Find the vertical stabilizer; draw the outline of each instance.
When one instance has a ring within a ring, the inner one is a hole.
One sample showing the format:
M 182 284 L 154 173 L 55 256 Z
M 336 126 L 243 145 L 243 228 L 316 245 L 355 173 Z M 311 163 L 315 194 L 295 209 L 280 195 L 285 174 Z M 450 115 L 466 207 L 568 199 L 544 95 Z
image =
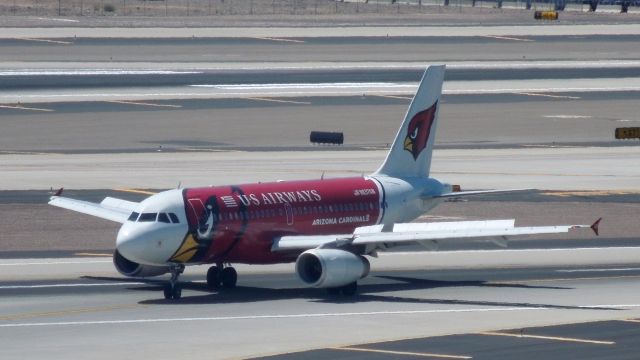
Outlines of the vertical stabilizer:
M 431 66 L 427 67 L 417 91 L 409 107 L 408 111 L 389 152 L 382 166 L 376 171 L 375 175 L 384 175 L 403 178 L 408 177 L 428 177 L 436 131 L 439 105 L 445 69 L 445 65 Z

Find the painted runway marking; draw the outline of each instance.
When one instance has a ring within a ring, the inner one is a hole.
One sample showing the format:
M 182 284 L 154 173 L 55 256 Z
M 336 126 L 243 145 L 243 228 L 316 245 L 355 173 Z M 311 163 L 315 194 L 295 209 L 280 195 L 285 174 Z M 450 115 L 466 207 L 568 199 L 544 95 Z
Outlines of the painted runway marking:
M 122 104 L 135 105 L 144 106 L 159 107 L 180 108 L 182 108 L 182 105 L 166 104 L 160 104 L 143 102 L 135 101 L 113 100 L 106 100 L 103 102 L 112 103 Z
M 17 40 L 31 41 L 38 42 L 43 42 L 57 44 L 61 44 L 66 45 L 73 44 L 73 42 L 57 40 L 53 40 L 37 38 L 19 37 L 21 38 L 14 38 Z
M 301 319 L 335 317 L 387 316 L 390 315 L 411 315 L 430 314 L 453 313 L 496 312 L 533 311 L 541 311 L 554 310 L 553 308 L 541 307 L 510 307 L 506 308 L 478 308 L 456 309 L 417 310 L 395 311 L 361 312 L 329 313 L 289 314 L 257 315 L 238 316 L 218 317 L 203 317 L 141 319 L 106 320 L 84 321 L 51 322 L 0 324 L 0 328 L 25 327 L 71 326 L 102 325 L 114 325 L 129 324 L 187 322 L 218 321 L 259 320 L 286 319 Z M 588 305 L 576 306 L 579 308 L 631 308 L 640 307 L 640 304 L 621 304 L 619 305 Z
M 481 332 L 477 335 L 498 336 L 511 337 L 536 339 L 551 340 L 567 342 L 585 343 L 605 345 L 615 345 L 615 342 L 611 341 L 603 341 L 597 340 L 583 339 L 563 337 L 545 336 L 539 335 L 521 334 L 517 334 L 502 332 Z
M 373 96 L 385 98 L 397 99 L 404 100 L 412 100 L 412 97 L 399 96 L 395 95 L 373 95 Z
M 567 273 L 589 272 L 610 272 L 631 271 L 640 271 L 640 268 L 634 267 L 632 268 L 609 268 L 587 269 L 566 269 L 556 270 L 556 272 Z
M 37 111 L 46 112 L 51 112 L 55 111 L 53 109 L 39 108 L 31 107 L 27 107 L 19 105 L 0 105 L 0 108 L 14 109 L 23 110 Z
M 611 276 L 589 277 L 560 278 L 536 279 L 527 279 L 508 281 L 487 282 L 487 284 L 516 284 L 530 282 L 557 282 L 585 280 L 599 280 L 622 279 L 627 279 L 640 278 L 640 275 L 624 275 L 620 276 Z
M 636 323 L 640 323 L 640 319 L 621 319 L 623 320 L 619 320 L 617 321 L 625 322 Z
M 144 305 L 137 304 L 132 305 L 119 305 L 93 308 L 75 309 L 64 310 L 45 312 L 40 312 L 28 313 L 4 316 L 0 316 L 0 321 L 12 321 L 31 318 L 46 317 L 78 314 L 85 313 L 103 312 L 108 311 L 127 309 L 138 308 Z
M 281 83 L 259 84 L 193 84 L 188 86 L 192 87 L 207 88 L 212 88 L 230 90 L 268 90 L 291 89 L 331 89 L 338 88 L 342 89 L 363 88 L 368 89 L 373 87 L 394 88 L 402 88 L 415 89 L 417 85 L 407 83 L 403 84 L 399 83 L 371 82 L 336 82 L 334 83 Z
M 584 115 L 544 115 L 543 118 L 548 118 L 567 119 L 585 119 L 592 118 L 592 116 Z
M 115 282 L 113 283 L 83 283 L 61 284 L 54 284 L 32 285 L 16 285 L 0 286 L 0 290 L 28 289 L 37 289 L 56 288 L 79 287 L 109 287 L 133 285 L 144 285 L 147 283 L 141 282 Z
M 502 36 L 490 35 L 482 36 L 482 37 L 503 40 L 519 41 L 526 42 L 535 42 L 535 40 L 531 39 L 518 38 L 514 37 Z
M 531 96 L 546 97 L 550 98 L 567 99 L 581 99 L 581 97 L 574 96 L 556 95 L 545 94 L 541 93 L 529 92 L 517 92 L 514 94 Z
M 35 17 L 32 19 L 41 20 L 59 21 L 62 22 L 79 22 L 79 20 L 72 19 L 56 18 L 37 17 Z
M 88 264 L 107 263 L 111 263 L 113 260 L 92 260 L 88 261 L 48 261 L 50 262 L 44 261 L 39 262 L 33 261 L 35 262 L 15 263 L 0 263 L 0 266 L 23 266 L 46 265 L 58 265 L 81 264 Z
M 400 355 L 422 357 L 434 358 L 455 359 L 472 359 L 472 356 L 451 355 L 443 354 L 425 353 L 411 352 L 397 351 L 374 349 L 365 348 L 349 347 L 333 347 L 327 349 L 345 351 L 368 352 L 395 355 Z
M 120 192 L 132 193 L 148 195 L 154 195 L 157 193 L 153 192 L 144 190 L 134 189 L 121 188 L 117 188 L 112 190 Z
M 301 43 L 305 43 L 305 41 L 303 40 L 290 39 L 286 38 L 266 37 L 250 37 L 248 38 L 254 39 L 272 41 L 282 42 Z
M 565 252 L 569 251 L 573 252 L 578 251 L 611 250 L 613 249 L 618 250 L 640 250 L 640 247 L 624 246 L 626 247 L 595 247 L 573 248 L 543 248 L 523 249 L 515 250 L 517 249 L 495 250 L 473 250 L 472 253 L 483 253 L 502 254 L 505 256 L 509 254 L 513 254 L 535 252 Z M 380 253 L 380 255 L 387 256 L 397 255 L 406 256 L 412 255 L 417 256 L 421 256 L 425 254 L 434 254 L 430 251 L 399 251 L 397 252 L 386 252 Z M 437 254 L 458 254 L 468 252 L 467 250 L 451 250 L 447 251 L 438 251 Z
M 614 191 L 610 190 L 587 190 L 583 191 L 550 191 L 542 192 L 539 194 L 550 196 L 564 197 L 577 196 L 600 196 L 623 195 L 633 195 L 640 194 L 640 191 L 634 190 L 618 190 Z
M 260 97 L 249 97 L 246 99 L 252 100 L 270 102 L 285 103 L 296 104 L 309 105 L 312 103 L 310 102 L 297 101 L 289 100 L 284 100 L 268 98 Z

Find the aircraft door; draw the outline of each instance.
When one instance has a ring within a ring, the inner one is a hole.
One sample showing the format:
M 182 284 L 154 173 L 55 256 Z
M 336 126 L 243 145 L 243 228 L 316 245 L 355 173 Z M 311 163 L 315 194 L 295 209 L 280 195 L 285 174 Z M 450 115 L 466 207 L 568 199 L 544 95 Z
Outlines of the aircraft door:
M 291 205 L 287 202 L 284 203 L 284 204 L 287 222 L 287 225 L 293 225 L 294 221 L 293 210 Z

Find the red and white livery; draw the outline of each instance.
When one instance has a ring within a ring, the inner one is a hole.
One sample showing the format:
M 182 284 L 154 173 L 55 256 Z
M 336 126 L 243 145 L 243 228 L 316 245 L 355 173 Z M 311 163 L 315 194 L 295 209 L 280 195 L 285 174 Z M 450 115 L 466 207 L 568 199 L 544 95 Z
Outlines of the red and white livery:
M 206 277 L 211 289 L 235 287 L 237 275 L 233 267 L 224 265 L 231 263 L 265 264 L 296 262 L 296 272 L 305 285 L 324 288 L 352 295 L 357 289 L 357 281 L 369 273 L 369 262 L 366 257 L 393 246 L 419 243 L 432 250 L 438 242 L 468 237 L 501 237 L 515 235 L 567 232 L 571 229 L 589 227 L 585 225 L 570 225 L 531 227 L 514 227 L 514 220 L 468 221 L 428 223 L 408 223 L 447 198 L 494 192 L 519 191 L 515 190 L 497 191 L 452 192 L 452 187 L 428 176 L 435 137 L 445 66 L 429 66 L 426 71 L 385 161 L 375 173 L 362 177 L 264 183 L 168 190 L 152 196 L 139 203 L 107 197 L 98 204 L 63 197 L 57 194 L 48 202 L 52 205 L 123 223 L 117 236 L 114 263 L 119 272 L 126 276 L 143 277 L 172 273 L 171 279 L 165 289 L 165 298 L 178 299 L 182 296 L 178 278 L 187 265 L 212 264 Z

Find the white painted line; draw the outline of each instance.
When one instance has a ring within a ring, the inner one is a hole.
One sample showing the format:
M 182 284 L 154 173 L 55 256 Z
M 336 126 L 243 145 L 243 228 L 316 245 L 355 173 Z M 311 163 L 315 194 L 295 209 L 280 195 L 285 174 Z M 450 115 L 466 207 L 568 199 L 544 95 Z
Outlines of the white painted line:
M 73 42 L 56 40 L 43 39 L 37 38 L 20 37 L 18 38 L 14 38 L 17 40 L 21 40 L 39 42 L 43 42 L 57 44 L 61 44 L 66 45 L 73 44 Z
M 46 112 L 51 112 L 55 111 L 53 109 L 39 108 L 32 107 L 28 107 L 17 105 L 16 106 L 12 105 L 0 105 L 0 108 L 14 109 L 23 110 L 37 111 Z
M 413 83 L 397 83 L 375 82 L 337 82 L 333 83 L 284 83 L 250 84 L 198 84 L 188 85 L 191 87 L 212 88 L 230 90 L 274 90 L 283 89 L 316 89 L 337 88 L 341 89 L 377 87 L 394 88 L 414 88 L 417 86 Z
M 296 104 L 309 105 L 312 103 L 310 102 L 297 101 L 285 100 L 273 99 L 269 98 L 255 97 L 249 97 L 246 99 L 252 100 L 270 102 L 285 103 Z
M 443 354 L 427 353 L 412 352 L 400 351 L 396 351 L 376 349 L 367 348 L 349 347 L 335 347 L 331 348 L 328 348 L 333 350 L 348 351 L 364 352 L 379 353 L 391 355 L 411 356 L 418 357 L 436 358 L 453 359 L 472 359 L 472 356 L 454 355 Z
M 536 40 L 528 39 L 518 38 L 506 36 L 501 36 L 490 35 L 486 36 L 482 36 L 482 37 L 503 40 L 519 41 L 526 42 L 533 42 Z
M 479 335 L 498 336 L 511 337 L 522 338 L 526 338 L 561 341 L 566 342 L 586 343 L 604 345 L 615 345 L 615 342 L 611 341 L 607 341 L 584 339 L 561 337 L 548 336 L 525 334 L 517 334 L 502 332 L 480 332 Z
M 137 70 L 115 69 L 87 69 L 89 70 L 81 69 L 76 70 L 62 69 L 48 69 L 44 70 L 34 69 L 27 69 L 25 70 L 22 69 L 18 70 L 4 70 L 0 71 L 0 76 L 41 76 L 45 75 L 66 76 L 72 75 L 75 76 L 100 75 L 166 75 L 179 74 L 177 75 L 186 74 L 201 74 L 201 71 L 184 71 L 162 70 Z
M 110 103 L 124 104 L 131 105 L 146 106 L 155 107 L 159 107 L 178 108 L 182 108 L 182 105 L 166 104 L 161 104 L 151 103 L 136 101 L 114 100 L 106 100 L 103 102 Z
M 551 98 L 566 99 L 581 99 L 580 97 L 572 96 L 563 96 L 546 94 L 538 93 L 519 92 L 515 94 L 522 95 L 532 96 L 545 97 Z
M 0 263 L 0 266 L 24 266 L 47 265 L 59 265 L 80 264 L 88 264 L 107 263 L 111 263 L 113 260 L 99 260 L 77 261 L 57 261 L 44 261 L 20 262 Z
M 265 37 L 248 37 L 254 39 L 273 41 L 282 42 L 302 43 L 305 43 L 305 41 L 285 38 Z
M 640 268 L 634 267 L 636 268 L 613 268 L 591 269 L 568 269 L 556 270 L 556 272 L 565 273 L 569 273 L 590 272 L 610 272 L 631 271 L 640 271 Z
M 545 115 L 542 117 L 547 118 L 567 119 L 583 119 L 592 118 L 592 116 L 584 115 Z
M 20 285 L 0 286 L 0 290 L 23 289 L 37 289 L 50 288 L 83 287 L 104 287 L 115 286 L 138 285 L 143 285 L 148 284 L 141 282 L 120 282 L 116 283 L 84 283 L 62 284 L 54 284 L 32 285 Z
M 71 19 L 55 18 L 39 17 L 35 17 L 32 19 L 41 20 L 59 21 L 62 22 L 72 22 L 76 23 L 80 21 L 79 20 Z
M 474 308 L 452 309 L 412 310 L 361 312 L 321 313 L 293 314 L 249 315 L 241 316 L 211 317 L 158 318 L 136 319 L 108 320 L 55 322 L 25 323 L 0 324 L 0 328 L 33 327 L 74 326 L 99 325 L 108 325 L 158 323 L 191 322 L 214 321 L 262 320 L 283 319 L 300 319 L 319 318 L 342 317 L 380 316 L 397 315 L 417 315 L 424 314 L 457 313 L 496 312 L 542 311 L 553 310 L 555 308 L 547 307 L 506 307 L 504 308 Z M 588 305 L 576 306 L 579 308 L 609 308 L 640 307 L 640 304 L 626 304 L 624 305 Z

